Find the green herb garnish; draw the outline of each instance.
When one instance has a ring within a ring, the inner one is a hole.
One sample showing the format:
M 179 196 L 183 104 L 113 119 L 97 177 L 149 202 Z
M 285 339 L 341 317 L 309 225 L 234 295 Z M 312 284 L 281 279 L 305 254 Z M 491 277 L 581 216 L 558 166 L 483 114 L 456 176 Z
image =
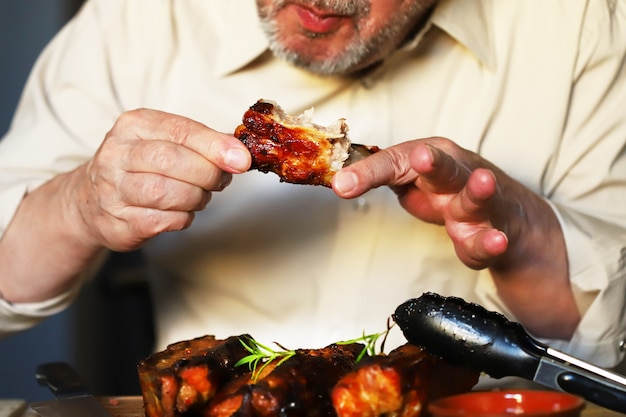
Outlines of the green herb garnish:
M 296 350 L 288 350 L 278 343 L 274 342 L 279 348 L 281 350 L 275 350 L 267 346 L 260 343 L 252 338 L 248 338 L 247 342 L 242 339 L 239 340 L 244 347 L 250 354 L 239 360 L 235 365 L 236 366 L 247 364 L 252 373 L 252 381 L 256 381 L 266 367 L 273 361 L 280 358 L 280 359 L 276 366 L 278 366 L 296 354 Z M 263 364 L 258 368 L 259 363 Z
M 241 344 L 250 354 L 244 357 L 235 363 L 235 367 L 242 365 L 247 364 L 252 373 L 251 381 L 256 382 L 263 371 L 272 361 L 280 359 L 276 366 L 280 366 L 284 362 L 295 355 L 297 350 L 290 350 L 275 342 L 274 343 L 280 350 L 275 350 L 251 338 L 247 338 L 247 340 L 240 339 Z M 336 342 L 337 345 L 346 345 L 354 343 L 365 343 L 364 347 L 357 357 L 355 362 L 358 363 L 366 354 L 370 356 L 376 355 L 376 345 L 381 337 L 383 338 L 380 344 L 379 353 L 383 353 L 387 335 L 393 326 L 388 319 L 386 330 L 382 332 L 368 335 L 363 334 L 361 337 L 344 341 Z
M 346 345 L 354 343 L 364 343 L 365 345 L 363 349 L 359 354 L 356 359 L 355 363 L 359 363 L 362 358 L 366 355 L 372 356 L 376 355 L 376 345 L 379 339 L 383 336 L 383 338 L 380 344 L 379 352 L 380 354 L 384 353 L 384 348 L 387 336 L 390 330 L 393 326 L 388 320 L 387 324 L 387 328 L 385 331 L 378 333 L 366 335 L 365 336 L 365 332 L 361 337 L 349 340 L 337 342 L 336 344 L 341 345 Z
M 387 333 L 387 331 L 368 335 L 363 334 L 361 337 L 344 341 L 336 342 L 337 345 L 346 345 L 356 343 L 363 343 L 366 345 L 364 347 L 357 357 L 354 363 L 359 363 L 362 358 L 367 354 L 368 356 L 372 356 L 376 355 L 376 344 L 378 340 L 382 335 Z M 382 346 L 381 348 L 381 354 L 382 352 Z

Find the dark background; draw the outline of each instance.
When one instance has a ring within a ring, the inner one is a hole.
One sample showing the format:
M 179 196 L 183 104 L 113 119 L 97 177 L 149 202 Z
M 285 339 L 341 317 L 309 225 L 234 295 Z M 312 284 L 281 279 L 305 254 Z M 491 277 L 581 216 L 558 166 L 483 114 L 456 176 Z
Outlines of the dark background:
M 73 14 L 79 8 L 82 1 L 78 0 L 2 0 L 0 4 L 0 134 L 4 134 L 8 127 L 23 85 L 36 57 L 50 39 Z

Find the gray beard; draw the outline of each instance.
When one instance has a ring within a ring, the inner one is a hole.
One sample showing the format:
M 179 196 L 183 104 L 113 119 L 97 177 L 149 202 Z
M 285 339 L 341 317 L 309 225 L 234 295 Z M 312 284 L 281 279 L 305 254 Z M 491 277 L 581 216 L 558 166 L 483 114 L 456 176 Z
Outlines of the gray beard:
M 421 2 L 415 1 L 407 10 L 397 14 L 387 26 L 372 38 L 366 40 L 356 35 L 341 53 L 332 59 L 312 59 L 291 50 L 280 40 L 280 27 L 276 24 L 275 16 L 278 11 L 283 8 L 287 0 L 277 0 L 271 7 L 259 11 L 262 27 L 265 32 L 269 42 L 269 48 L 275 57 L 286 61 L 298 67 L 320 75 L 334 75 L 350 73 L 361 68 L 363 62 L 369 61 L 378 56 L 385 56 L 392 52 L 392 49 L 381 55 L 381 46 L 387 44 L 391 40 L 396 40 L 396 46 L 402 43 L 401 34 L 407 31 L 406 26 L 417 20 L 423 15 L 425 8 Z M 339 14 L 353 16 L 356 22 L 370 13 L 370 0 L 351 0 L 347 1 L 335 0 L 312 0 L 305 3 L 311 6 Z M 307 36 L 313 39 L 324 35 L 311 32 Z M 356 32 L 360 34 L 360 29 L 357 24 Z

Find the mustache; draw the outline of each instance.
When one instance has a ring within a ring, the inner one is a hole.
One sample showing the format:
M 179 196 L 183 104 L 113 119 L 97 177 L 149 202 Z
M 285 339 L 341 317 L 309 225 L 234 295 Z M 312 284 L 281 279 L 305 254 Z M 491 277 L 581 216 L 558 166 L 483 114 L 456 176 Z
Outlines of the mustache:
M 294 4 L 322 11 L 329 14 L 333 14 L 360 17 L 369 14 L 371 7 L 370 0 L 294 0 L 278 0 L 273 3 L 272 9 L 279 10 L 290 4 Z

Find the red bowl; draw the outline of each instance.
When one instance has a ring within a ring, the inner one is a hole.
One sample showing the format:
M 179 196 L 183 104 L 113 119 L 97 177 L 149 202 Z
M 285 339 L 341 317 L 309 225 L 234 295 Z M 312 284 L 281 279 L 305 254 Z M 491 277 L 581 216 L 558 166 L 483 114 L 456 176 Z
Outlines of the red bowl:
M 522 417 L 578 417 L 585 405 L 585 401 L 581 398 L 570 394 L 553 391 L 531 390 L 505 390 L 501 391 L 479 391 L 447 397 L 435 401 L 427 407 L 433 417 L 489 417 L 518 415 Z

